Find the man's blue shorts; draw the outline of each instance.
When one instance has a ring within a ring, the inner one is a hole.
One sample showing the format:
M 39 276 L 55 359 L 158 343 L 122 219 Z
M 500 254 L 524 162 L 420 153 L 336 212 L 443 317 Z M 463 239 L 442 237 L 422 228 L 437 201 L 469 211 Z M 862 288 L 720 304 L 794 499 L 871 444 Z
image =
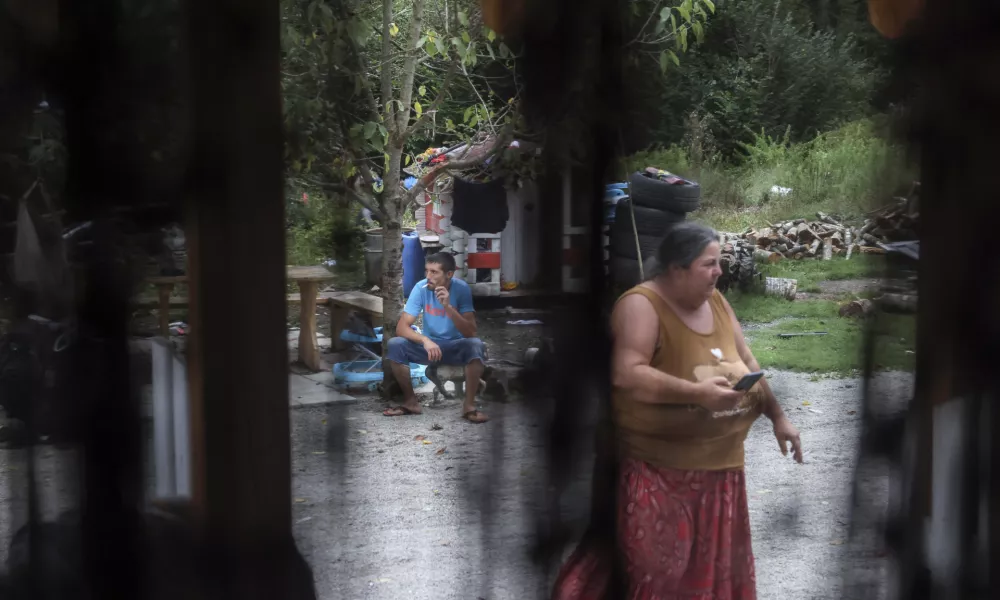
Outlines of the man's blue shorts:
M 464 366 L 476 360 L 485 362 L 485 348 L 483 342 L 478 338 L 465 338 L 454 340 L 434 340 L 441 350 L 442 358 L 437 364 L 459 366 Z M 388 343 L 387 359 L 398 364 L 404 364 L 414 363 L 424 365 L 431 365 L 427 352 L 422 345 L 398 336 L 390 339 Z

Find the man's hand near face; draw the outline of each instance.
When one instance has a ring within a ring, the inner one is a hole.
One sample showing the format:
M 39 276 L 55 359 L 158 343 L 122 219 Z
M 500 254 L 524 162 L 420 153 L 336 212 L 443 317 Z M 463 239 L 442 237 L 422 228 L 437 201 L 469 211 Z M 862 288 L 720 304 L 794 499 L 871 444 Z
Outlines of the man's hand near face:
M 441 286 L 436 288 L 434 292 L 436 297 L 438 301 L 443 307 L 447 309 L 450 305 L 450 291 L 445 287 Z

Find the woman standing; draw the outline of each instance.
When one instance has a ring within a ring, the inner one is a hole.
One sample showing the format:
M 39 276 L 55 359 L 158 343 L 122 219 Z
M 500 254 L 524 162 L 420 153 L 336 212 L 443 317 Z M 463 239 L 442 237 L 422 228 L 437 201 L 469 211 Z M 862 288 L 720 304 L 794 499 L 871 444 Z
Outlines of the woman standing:
M 694 223 L 681 223 L 669 230 L 658 251 L 659 273 L 650 280 L 633 288 L 620 297 L 612 314 L 612 413 L 617 446 L 617 538 L 614 552 L 603 552 L 595 542 L 582 543 L 561 572 L 553 596 L 559 600 L 587 600 L 607 597 L 613 561 L 618 560 L 629 600 L 745 600 L 757 598 L 744 473 L 744 441 L 753 422 L 763 413 L 771 420 L 782 454 L 787 455 L 789 444 L 796 462 L 803 462 L 799 433 L 787 419 L 764 378 L 744 393 L 731 388 L 744 374 L 761 369 L 746 343 L 732 308 L 714 286 L 720 274 L 720 249 L 715 231 Z

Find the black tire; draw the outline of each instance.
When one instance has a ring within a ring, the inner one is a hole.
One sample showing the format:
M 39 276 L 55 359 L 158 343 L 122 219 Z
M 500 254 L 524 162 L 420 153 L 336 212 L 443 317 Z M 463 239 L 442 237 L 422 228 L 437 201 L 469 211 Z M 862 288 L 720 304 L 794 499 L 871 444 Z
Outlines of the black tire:
M 697 209 L 700 204 L 700 185 L 693 182 L 689 184 L 671 184 L 648 177 L 637 171 L 630 176 L 630 196 L 637 206 L 647 207 L 663 211 L 672 211 L 678 213 L 688 213 Z
M 642 258 L 647 258 L 653 254 L 670 226 L 683 221 L 685 215 L 668 211 L 661 211 L 639 206 L 635 206 L 635 229 L 633 229 L 630 201 L 624 200 L 619 202 L 616 208 L 615 220 L 609 231 L 611 253 L 626 258 L 635 259 L 637 256 L 635 236 L 638 232 Z
M 655 275 L 657 266 L 654 257 L 643 261 L 643 270 L 641 275 L 638 260 L 617 256 L 611 256 L 609 264 L 609 275 L 613 285 L 619 288 L 623 287 L 628 288 L 639 284 Z
M 610 251 L 612 256 L 634 261 L 641 255 L 644 259 L 654 255 L 659 246 L 662 239 L 661 237 L 639 235 L 639 243 L 641 254 L 637 253 L 636 242 L 634 238 L 629 231 L 628 234 L 611 238 L 611 247 Z
M 639 273 L 638 262 L 634 259 L 626 258 L 618 256 L 612 256 L 610 260 L 609 269 L 609 275 L 613 285 L 617 288 L 628 288 L 641 283 Z

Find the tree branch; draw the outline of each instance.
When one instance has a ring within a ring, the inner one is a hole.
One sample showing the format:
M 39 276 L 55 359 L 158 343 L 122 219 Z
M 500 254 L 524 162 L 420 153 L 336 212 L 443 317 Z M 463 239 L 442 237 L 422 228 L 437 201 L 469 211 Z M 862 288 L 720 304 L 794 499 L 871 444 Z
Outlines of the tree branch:
M 638 41 L 642 36 L 646 28 L 659 8 L 663 0 L 658 0 L 654 6 L 647 19 L 635 37 L 632 41 L 626 44 L 626 46 L 630 46 Z
M 405 143 L 410 136 L 418 132 L 421 128 L 425 126 L 431 115 L 435 113 L 443 102 L 452 81 L 458 70 L 458 62 L 453 60 L 437 95 L 431 104 L 414 123 L 413 125 L 403 131 L 400 136 L 402 142 Z
M 458 171 L 481 165 L 508 146 L 512 135 L 512 128 L 507 127 L 496 137 L 493 145 L 487 153 L 474 158 L 445 162 L 422 176 L 413 187 L 406 194 L 404 198 L 404 207 L 415 200 L 418 196 L 431 186 L 440 175 L 446 172 Z
M 355 187 L 351 187 L 343 184 L 322 182 L 310 179 L 304 179 L 309 183 L 325 190 L 343 194 L 348 196 L 357 201 L 364 207 L 371 211 L 374 216 L 381 222 L 385 222 L 387 219 L 385 212 L 379 207 L 377 201 L 372 197 L 367 196 Z
M 414 50 L 419 42 L 423 23 L 423 15 L 425 0 L 413 0 L 412 11 L 408 43 L 408 51 L 405 57 L 402 76 L 403 80 L 400 87 L 400 109 L 396 116 L 396 143 L 401 145 L 410 117 L 414 83 L 418 58 L 417 54 Z
M 495 136 L 496 134 L 496 130 L 489 116 L 489 107 L 472 81 L 464 64 L 462 66 L 462 70 L 470 86 L 476 95 L 484 109 L 487 123 Z
M 382 61 L 380 77 L 382 106 L 388 106 L 386 123 L 390 137 L 394 131 L 395 122 L 391 102 L 393 98 L 392 93 L 391 42 L 391 32 L 393 0 L 382 0 L 383 9 L 381 61 Z

